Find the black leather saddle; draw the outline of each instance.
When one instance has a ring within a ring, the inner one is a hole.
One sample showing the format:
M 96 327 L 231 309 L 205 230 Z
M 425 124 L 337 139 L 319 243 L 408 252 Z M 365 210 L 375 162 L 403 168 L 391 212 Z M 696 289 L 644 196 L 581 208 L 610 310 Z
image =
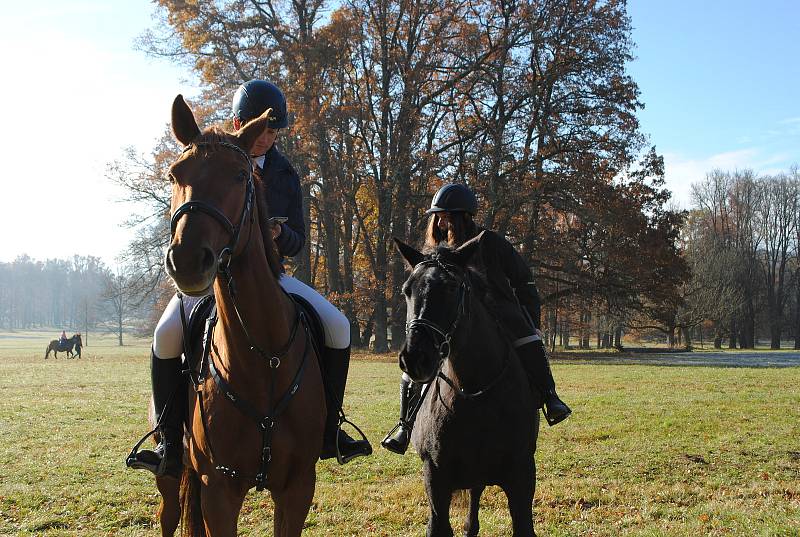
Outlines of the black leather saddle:
M 201 348 L 207 319 L 216 315 L 216 304 L 214 295 L 208 295 L 197 302 L 190 312 L 187 322 L 188 341 L 194 350 Z M 305 317 L 315 348 L 319 353 L 323 349 L 325 340 L 324 327 L 318 314 L 309 302 L 300 295 L 290 293 L 289 295 Z

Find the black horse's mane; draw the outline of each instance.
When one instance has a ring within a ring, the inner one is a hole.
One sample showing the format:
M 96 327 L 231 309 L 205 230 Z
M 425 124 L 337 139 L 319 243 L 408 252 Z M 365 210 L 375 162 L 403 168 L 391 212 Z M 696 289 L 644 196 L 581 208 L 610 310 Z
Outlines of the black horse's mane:
M 466 267 L 462 267 L 455 261 L 454 254 L 456 248 L 449 246 L 446 242 L 442 242 L 436 246 L 425 248 L 422 253 L 430 260 L 439 260 L 442 264 L 454 266 L 461 268 L 468 279 L 472 290 L 477 298 L 484 304 L 488 297 L 488 283 L 486 275 L 479 266 L 473 263 L 469 263 Z

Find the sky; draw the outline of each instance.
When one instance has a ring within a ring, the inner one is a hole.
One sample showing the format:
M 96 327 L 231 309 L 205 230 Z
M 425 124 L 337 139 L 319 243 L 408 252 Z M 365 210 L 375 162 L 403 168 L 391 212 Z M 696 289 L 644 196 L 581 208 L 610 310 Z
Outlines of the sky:
M 164 131 L 175 94 L 197 94 L 191 73 L 166 61 L 150 58 L 133 47 L 136 37 L 153 25 L 154 4 L 144 0 L 43 0 L 33 3 L 4 1 L 0 23 L 1 98 L 7 128 L 0 130 L 0 200 L 0 263 L 25 254 L 40 260 L 85 255 L 99 256 L 111 267 L 133 235 L 120 225 L 134 208 L 118 201 L 125 195 L 104 176 L 107 163 L 122 157 L 124 147 L 133 146 L 145 154 Z M 629 0 L 636 57 L 628 70 L 638 84 L 645 107 L 639 116 L 642 130 L 665 158 L 667 183 L 678 207 L 690 206 L 690 185 L 713 169 L 751 168 L 762 174 L 778 173 L 800 162 L 800 3 L 796 0 Z

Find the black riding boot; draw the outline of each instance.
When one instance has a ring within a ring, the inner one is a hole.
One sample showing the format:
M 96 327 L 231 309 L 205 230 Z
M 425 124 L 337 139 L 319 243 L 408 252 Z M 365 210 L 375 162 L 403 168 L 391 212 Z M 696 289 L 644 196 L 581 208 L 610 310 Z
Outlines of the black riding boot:
M 571 414 L 571 410 L 559 397 L 556 392 L 555 383 L 542 341 L 538 340 L 523 345 L 516 349 L 528 377 L 531 388 L 540 392 L 542 397 L 542 409 L 547 423 L 551 426 L 564 420 Z
M 345 431 L 340 428 L 339 418 L 345 391 L 350 359 L 350 347 L 343 349 L 333 349 L 325 347 L 323 351 L 323 372 L 326 378 L 326 395 L 327 415 L 323 440 L 323 447 L 320 459 L 327 459 L 337 457 L 337 439 L 341 464 L 344 464 L 357 457 L 371 455 L 372 447 L 366 439 L 358 440 L 352 438 Z
M 161 359 L 151 352 L 151 376 L 154 406 L 159 430 L 160 442 L 154 450 L 141 450 L 126 461 L 127 466 L 136 469 L 146 469 L 158 476 L 167 475 L 180 478 L 182 465 L 184 422 L 187 399 L 184 379 L 181 373 L 181 358 Z
M 386 436 L 381 443 L 384 448 L 390 451 L 400 454 L 404 454 L 407 450 L 410 440 L 411 434 L 416 417 L 416 408 L 421 392 L 421 385 L 410 380 L 405 375 L 401 378 L 400 389 L 400 419 L 397 425 Z

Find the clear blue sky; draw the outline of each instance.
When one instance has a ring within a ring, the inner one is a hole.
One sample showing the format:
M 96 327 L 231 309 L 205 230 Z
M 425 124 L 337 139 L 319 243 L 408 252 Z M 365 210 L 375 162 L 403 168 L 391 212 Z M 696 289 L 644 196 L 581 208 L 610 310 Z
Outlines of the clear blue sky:
M 0 178 L 3 188 L 3 209 L 0 213 L 0 261 L 8 261 L 25 252 L 37 259 L 78 255 L 99 255 L 111 265 L 131 236 L 119 226 L 132 209 L 114 201 L 122 195 L 103 177 L 106 163 L 121 156 L 123 147 L 133 144 L 146 153 L 168 122 L 170 105 L 176 93 L 194 94 L 190 74 L 168 63 L 150 59 L 132 48 L 135 37 L 152 25 L 153 4 L 145 0 L 44 0 L 4 4 L 0 23 L 0 70 L 4 75 L 0 91 L 7 128 L 0 130 Z M 639 84 L 646 107 L 640 116 L 642 128 L 666 159 L 668 184 L 680 205 L 689 205 L 689 185 L 717 166 L 726 169 L 750 167 L 761 173 L 773 173 L 800 162 L 800 41 L 800 0 L 731 1 L 631 0 L 629 6 L 637 49 L 629 71 Z
M 628 12 L 632 19 L 637 58 L 628 69 L 639 85 L 646 108 L 640 115 L 641 126 L 666 159 L 668 183 L 679 203 L 689 205 L 689 183 L 699 180 L 715 166 L 727 169 L 750 167 L 761 173 L 772 173 L 800 163 L 800 3 L 796 0 L 718 0 L 686 1 L 630 0 Z

